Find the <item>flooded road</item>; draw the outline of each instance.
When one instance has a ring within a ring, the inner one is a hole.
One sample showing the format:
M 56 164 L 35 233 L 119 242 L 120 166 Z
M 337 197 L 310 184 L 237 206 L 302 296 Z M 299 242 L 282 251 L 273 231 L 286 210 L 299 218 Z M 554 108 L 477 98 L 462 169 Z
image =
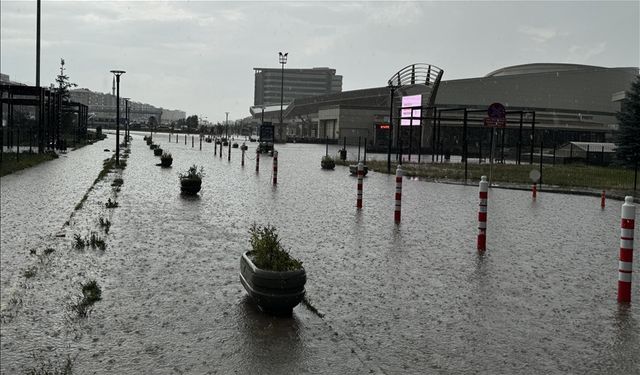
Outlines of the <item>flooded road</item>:
M 240 167 L 240 149 L 232 149 L 232 162 L 213 154 L 213 144 L 191 147 L 191 140 L 169 143 L 167 134 L 155 134 L 155 142 L 174 156 L 173 168 L 162 169 L 140 135 L 135 133 L 120 192 L 111 187 L 112 173 L 96 185 L 85 204 L 64 227 L 74 207 L 100 171 L 106 145 L 91 145 L 62 158 L 2 179 L 2 373 L 23 372 L 47 360 L 59 365 L 71 357 L 75 373 L 239 373 L 377 373 L 400 374 L 449 373 L 638 373 L 640 369 L 640 314 L 635 304 L 625 308 L 616 303 L 620 202 L 612 201 L 601 211 L 598 198 L 541 193 L 533 203 L 528 192 L 494 189 L 490 191 L 487 253 L 481 257 L 475 250 L 478 188 L 404 179 L 402 224 L 393 224 L 395 177 L 370 171 L 364 182 L 364 209 L 356 211 L 356 181 L 344 166 L 328 172 L 319 168 L 325 145 L 289 144 L 279 146 L 278 186 L 271 185 L 271 158 L 262 154 L 259 173 L 255 173 L 255 143 L 249 143 L 245 168 Z M 238 281 L 239 257 L 249 246 L 248 228 L 252 223 L 277 225 L 284 246 L 302 261 L 307 271 L 307 298 L 324 315 L 324 319 L 299 305 L 291 318 L 272 318 L 259 312 Z M 79 284 L 93 278 L 102 286 L 102 298 L 87 318 L 79 318 L 67 307 L 81 294 Z M 178 174 L 193 164 L 204 166 L 206 175 L 199 197 L 180 197 Z M 106 239 L 106 251 L 73 249 L 73 236 L 97 232 Z M 54 176 L 66 176 L 57 191 L 39 187 Z M 112 222 L 107 234 L 97 223 L 100 216 Z M 117 199 L 119 208 L 105 209 L 106 199 Z M 640 303 L 637 276 L 631 300 Z M 37 269 L 36 276 L 24 277 L 26 269 Z M 48 255 L 43 253 L 48 246 L 56 250 Z M 55 237 L 62 227 L 66 237 Z

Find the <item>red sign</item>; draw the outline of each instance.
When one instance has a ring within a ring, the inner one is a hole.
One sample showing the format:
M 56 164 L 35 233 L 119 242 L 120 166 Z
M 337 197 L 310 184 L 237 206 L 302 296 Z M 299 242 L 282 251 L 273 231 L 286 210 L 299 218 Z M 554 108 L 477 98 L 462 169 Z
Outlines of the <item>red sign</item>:
M 486 117 L 484 120 L 484 126 L 486 127 L 490 127 L 505 128 L 506 126 L 506 118 L 498 118 Z
M 378 129 L 386 130 L 390 129 L 390 125 L 388 124 L 380 124 L 382 125 L 378 125 Z

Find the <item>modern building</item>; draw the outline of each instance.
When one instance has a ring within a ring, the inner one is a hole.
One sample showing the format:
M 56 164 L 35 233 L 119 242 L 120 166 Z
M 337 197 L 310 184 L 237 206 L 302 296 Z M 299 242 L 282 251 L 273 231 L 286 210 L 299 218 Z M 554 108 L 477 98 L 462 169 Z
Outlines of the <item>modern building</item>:
M 490 104 L 497 102 L 504 104 L 507 111 L 507 126 L 505 130 L 505 142 L 512 145 L 520 139 L 529 144 L 560 145 L 570 141 L 609 142 L 617 129 L 615 113 L 620 110 L 620 103 L 639 73 L 638 67 L 616 67 L 612 68 L 574 64 L 536 63 L 506 67 L 477 78 L 446 80 L 446 68 L 435 99 L 435 108 L 430 117 L 421 124 L 420 131 L 414 129 L 414 135 L 424 134 L 420 142 L 422 148 L 431 148 L 435 138 L 445 148 L 458 148 L 462 139 L 463 108 L 476 111 L 468 116 L 470 143 L 479 145 L 492 133 L 484 129 L 482 121 Z M 312 97 L 294 99 L 286 108 L 284 115 L 290 136 L 304 136 L 334 139 L 347 138 L 347 143 L 356 143 L 358 137 L 367 137 L 369 144 L 382 146 L 388 134 L 390 89 L 385 86 L 375 88 L 355 90 Z M 299 132 L 301 122 L 312 122 L 311 131 L 304 135 Z M 437 137 L 434 117 L 438 112 L 442 114 Z M 394 104 L 394 125 L 400 115 L 399 105 Z M 535 127 L 535 135 L 531 137 L 532 123 Z M 380 77 L 381 84 L 385 82 L 387 77 Z M 523 126 L 521 131 L 520 121 L 521 113 Z
M 284 69 L 284 81 L 282 77 L 283 70 L 279 68 L 254 68 L 255 76 L 254 101 L 254 106 L 260 106 L 279 105 L 281 102 L 281 92 L 283 95 L 283 101 L 286 105 L 295 99 L 313 96 L 323 95 L 342 91 L 342 76 L 336 74 L 336 70 L 325 67 L 317 67 L 310 69 Z
M 70 90 L 70 97 L 72 101 L 84 104 L 89 107 L 90 119 L 90 124 L 93 126 L 101 125 L 106 126 L 114 125 L 115 121 L 116 105 L 117 97 L 110 93 L 105 93 L 95 92 L 85 88 L 76 89 Z M 153 117 L 158 124 L 163 124 L 167 125 L 173 121 L 186 118 L 186 112 L 179 110 L 169 110 L 148 104 L 135 101 L 129 101 L 129 115 L 130 123 L 135 126 L 148 124 Z M 125 99 L 121 96 L 120 103 L 121 117 L 125 118 Z M 169 118 L 164 118 L 166 114 Z

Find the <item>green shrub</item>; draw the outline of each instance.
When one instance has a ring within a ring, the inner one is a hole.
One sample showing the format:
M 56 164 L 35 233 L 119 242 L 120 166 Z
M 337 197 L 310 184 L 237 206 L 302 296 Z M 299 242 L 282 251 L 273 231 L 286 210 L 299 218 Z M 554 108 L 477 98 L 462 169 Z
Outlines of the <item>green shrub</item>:
M 198 168 L 198 166 L 194 164 L 189 168 L 187 172 L 183 173 L 179 173 L 179 176 L 180 180 L 200 180 L 205 176 L 203 167 Z
M 272 226 L 257 226 L 254 222 L 249 231 L 251 236 L 250 241 L 252 249 L 251 255 L 253 259 L 252 260 L 257 267 L 265 270 L 276 271 L 290 271 L 302 269 L 302 263 L 291 256 L 282 246 L 278 237 L 276 228 Z

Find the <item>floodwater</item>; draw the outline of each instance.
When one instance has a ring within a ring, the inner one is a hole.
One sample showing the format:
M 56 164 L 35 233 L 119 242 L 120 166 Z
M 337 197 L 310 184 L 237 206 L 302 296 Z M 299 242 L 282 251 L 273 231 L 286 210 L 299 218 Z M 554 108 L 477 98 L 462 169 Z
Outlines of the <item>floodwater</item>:
M 2 180 L 2 281 L 1 372 L 9 374 L 40 367 L 48 361 L 61 366 L 68 355 L 77 373 L 189 373 L 332 374 L 355 373 L 419 374 L 432 373 L 640 373 L 640 285 L 634 280 L 631 306 L 616 304 L 620 201 L 609 201 L 606 209 L 600 210 L 599 198 L 541 193 L 533 203 L 528 192 L 494 189 L 490 191 L 487 252 L 480 256 L 475 249 L 478 187 L 440 184 L 404 178 L 402 224 L 393 224 L 395 177 L 370 171 L 364 182 L 364 208 L 356 211 L 356 181 L 344 166 L 328 172 L 319 168 L 325 145 L 291 144 L 279 146 L 278 186 L 271 185 L 271 158 L 262 154 L 259 173 L 255 173 L 255 143 L 249 143 L 245 168 L 240 167 L 240 149 L 233 149 L 231 162 L 214 154 L 212 144 L 169 142 L 167 134 L 155 134 L 155 142 L 174 156 L 173 168 L 162 169 L 140 135 L 135 133 L 120 192 L 109 186 L 116 173 L 95 185 L 82 209 L 70 214 L 98 173 L 112 138 Z M 307 298 L 325 317 L 320 317 L 301 304 L 290 318 L 274 318 L 259 312 L 238 280 L 239 257 L 249 246 L 248 227 L 253 223 L 277 225 L 284 246 L 304 263 L 307 273 Z M 102 297 L 87 318 L 78 318 L 67 307 L 80 295 L 80 283 L 95 278 L 102 288 Z M 203 165 L 206 175 L 201 193 L 193 199 L 180 196 L 177 174 L 193 164 Z M 86 236 L 95 231 L 106 240 L 107 250 L 77 250 L 72 247 L 74 233 Z M 107 235 L 96 223 L 101 216 L 113 222 Z M 108 198 L 119 201 L 115 210 L 103 207 Z M 38 270 L 34 277 L 24 277 L 25 269 Z M 49 255 L 42 255 L 47 246 L 56 250 Z

